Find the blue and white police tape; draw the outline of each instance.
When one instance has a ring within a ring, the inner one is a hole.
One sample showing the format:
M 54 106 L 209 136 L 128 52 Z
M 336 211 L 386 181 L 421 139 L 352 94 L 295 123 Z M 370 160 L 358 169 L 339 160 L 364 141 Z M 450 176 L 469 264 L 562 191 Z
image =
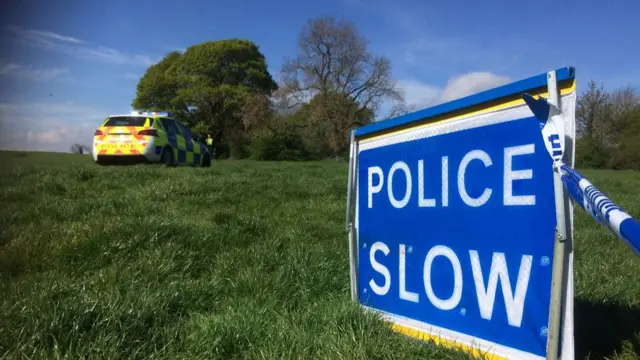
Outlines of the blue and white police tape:
M 640 223 L 624 211 L 578 172 L 562 163 L 560 167 L 563 182 L 571 198 L 577 203 L 598 222 L 613 231 L 618 237 L 624 241 L 640 256 Z
M 564 119 L 560 109 L 543 97 L 535 98 L 528 94 L 522 94 L 523 99 L 539 122 L 541 133 L 547 150 L 552 159 L 555 168 L 560 171 L 562 181 L 571 198 L 577 203 L 598 222 L 607 227 L 630 246 L 640 256 L 640 223 L 624 211 L 575 170 L 562 163 L 562 158 L 564 154 Z

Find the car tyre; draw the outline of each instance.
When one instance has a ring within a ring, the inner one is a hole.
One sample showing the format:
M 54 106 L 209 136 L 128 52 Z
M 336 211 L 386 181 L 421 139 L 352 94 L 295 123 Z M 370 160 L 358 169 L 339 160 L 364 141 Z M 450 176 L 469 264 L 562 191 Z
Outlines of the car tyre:
M 161 163 L 166 167 L 171 167 L 174 165 L 173 156 L 173 152 L 171 148 L 167 147 L 165 147 L 162 152 L 161 155 Z

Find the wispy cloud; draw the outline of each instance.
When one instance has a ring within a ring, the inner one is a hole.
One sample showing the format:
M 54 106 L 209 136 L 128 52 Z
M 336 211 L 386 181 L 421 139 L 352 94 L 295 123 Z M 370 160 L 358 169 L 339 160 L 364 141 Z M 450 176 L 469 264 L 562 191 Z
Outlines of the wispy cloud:
M 10 25 L 4 28 L 14 34 L 16 40 L 27 45 L 64 53 L 71 56 L 88 59 L 118 64 L 126 64 L 148 66 L 153 64 L 158 60 L 148 55 L 136 54 L 127 54 L 112 48 L 92 44 L 80 39 L 47 31 L 28 29 Z
M 400 43 L 402 57 L 398 59 L 405 65 L 411 67 L 425 68 L 431 71 L 437 71 L 453 73 L 473 69 L 489 69 L 493 71 L 507 71 L 517 64 L 520 59 L 517 49 L 511 48 L 506 44 L 502 43 L 498 45 L 478 44 L 459 37 L 449 37 L 423 34 Z
M 0 76 L 8 76 L 31 81 L 47 81 L 59 78 L 63 75 L 69 73 L 69 70 L 65 68 L 52 68 L 48 69 L 40 68 L 9 62 L 0 62 Z
M 73 103 L 62 103 L 29 102 L 25 103 L 0 103 L 0 149 L 12 150 L 68 152 L 74 143 L 90 145 L 93 133 L 101 120 L 105 118 L 108 114 L 98 109 Z
M 52 32 L 46 31 L 37 30 L 29 29 L 24 29 L 18 26 L 11 25 L 7 25 L 5 28 L 13 33 L 18 34 L 24 38 L 29 40 L 35 43 L 39 43 L 45 45 L 53 44 L 57 42 L 78 44 L 82 44 L 85 42 L 81 40 L 73 37 L 60 35 Z
M 401 1 L 391 3 L 381 0 L 348 0 L 347 5 L 369 13 L 387 24 L 386 33 L 393 38 L 391 43 L 377 45 L 388 49 L 394 66 L 400 73 L 412 73 L 416 71 L 427 74 L 445 74 L 449 76 L 471 71 L 485 70 L 495 72 L 508 72 L 522 65 L 524 59 L 530 58 L 533 54 L 532 45 L 510 37 L 506 34 L 496 41 L 478 41 L 471 33 L 460 37 L 450 32 L 451 28 L 439 29 L 433 27 L 429 19 L 437 16 L 442 9 L 425 3 L 417 6 L 415 2 L 410 5 Z
M 157 62 L 149 56 L 145 55 L 135 55 L 125 54 L 117 50 L 110 48 L 100 46 L 95 48 L 83 48 L 77 49 L 77 54 L 81 56 L 118 64 L 129 64 L 149 66 Z
M 401 1 L 392 3 L 381 0 L 345 0 L 347 6 L 353 7 L 377 17 L 387 25 L 387 32 L 394 41 L 387 44 L 378 44 L 379 47 L 386 48 L 391 55 L 395 73 L 400 76 L 399 87 L 403 90 L 406 105 L 413 111 L 425 108 L 464 97 L 508 83 L 512 78 L 499 74 L 511 74 L 514 65 L 518 64 L 526 53 L 518 42 L 506 40 L 489 44 L 476 42 L 472 37 L 454 36 L 430 27 L 429 16 L 437 16 L 437 8 L 425 15 L 426 9 L 417 10 L 415 3 L 411 5 L 411 9 Z M 423 4 L 418 6 L 431 7 Z

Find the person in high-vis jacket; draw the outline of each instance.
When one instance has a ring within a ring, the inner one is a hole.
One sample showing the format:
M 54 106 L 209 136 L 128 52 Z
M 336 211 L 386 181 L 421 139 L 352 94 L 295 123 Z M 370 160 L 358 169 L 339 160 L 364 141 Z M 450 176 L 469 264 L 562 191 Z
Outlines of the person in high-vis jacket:
M 208 134 L 206 141 L 206 144 L 212 157 L 214 156 L 213 145 L 213 140 L 211 136 L 211 134 Z

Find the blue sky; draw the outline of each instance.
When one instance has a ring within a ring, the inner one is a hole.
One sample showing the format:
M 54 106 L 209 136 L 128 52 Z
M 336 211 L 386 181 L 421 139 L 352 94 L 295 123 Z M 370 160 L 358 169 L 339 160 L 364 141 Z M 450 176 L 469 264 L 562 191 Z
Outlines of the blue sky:
M 137 81 L 147 67 L 168 52 L 206 41 L 230 38 L 245 38 L 256 42 L 266 57 L 270 71 L 276 78 L 285 57 L 295 55 L 298 32 L 308 19 L 328 15 L 352 20 L 369 40 L 371 51 L 387 56 L 392 62 L 393 76 L 405 90 L 407 102 L 418 107 L 452 99 L 563 66 L 575 66 L 580 92 L 591 78 L 609 88 L 640 85 L 639 47 L 635 45 L 640 31 L 640 1 L 618 1 L 613 5 L 595 1 L 563 1 L 508 2 L 438 1 L 327 0 L 322 2 L 237 0 L 232 2 L 189 0 L 175 1 L 69 0 L 43 1 L 24 0 L 5 7 L 1 15 L 0 42 L 0 148 L 67 151 L 73 142 L 90 143 L 94 129 L 107 114 L 130 112 Z

